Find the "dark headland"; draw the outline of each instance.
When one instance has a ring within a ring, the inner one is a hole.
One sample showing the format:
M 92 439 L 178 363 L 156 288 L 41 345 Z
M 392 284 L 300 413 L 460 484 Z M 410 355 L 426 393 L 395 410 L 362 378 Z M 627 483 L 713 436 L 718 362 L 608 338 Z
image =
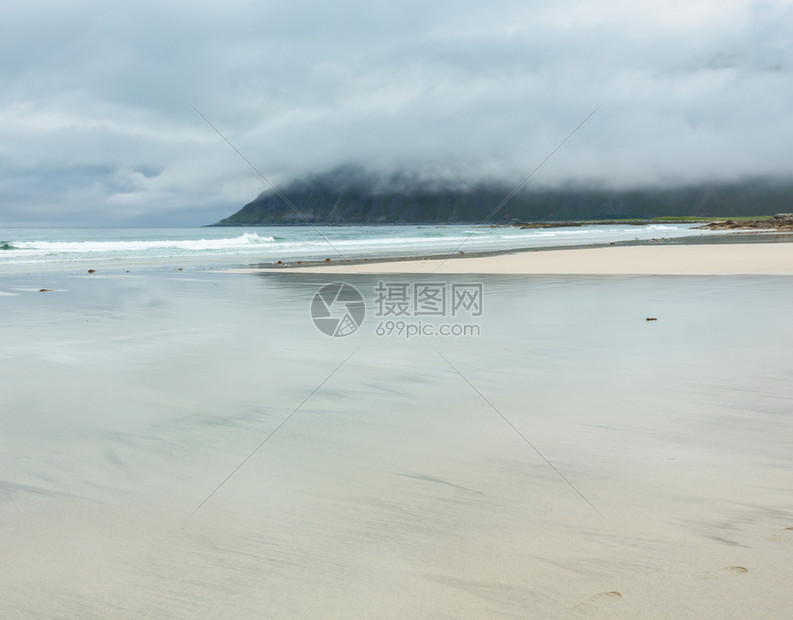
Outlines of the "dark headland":
M 638 223 L 657 218 L 678 218 L 721 219 L 756 216 L 793 211 L 793 180 L 750 179 L 732 182 L 716 182 L 664 187 L 617 189 L 570 186 L 555 188 L 531 188 L 518 192 L 487 221 L 491 224 L 582 222 L 597 220 L 634 220 Z M 350 166 L 296 180 L 278 189 L 311 224 L 326 225 L 364 224 L 481 223 L 510 194 L 514 187 L 499 183 L 480 183 L 464 187 L 416 180 L 407 175 L 375 176 L 355 167 Z M 267 190 L 232 215 L 212 226 L 299 225 L 307 223 L 275 191 Z

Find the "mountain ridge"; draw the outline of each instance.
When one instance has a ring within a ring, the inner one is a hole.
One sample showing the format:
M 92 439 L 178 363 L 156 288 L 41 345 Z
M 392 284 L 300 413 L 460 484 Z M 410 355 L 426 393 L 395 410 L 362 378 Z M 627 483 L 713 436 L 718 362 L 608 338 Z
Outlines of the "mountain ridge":
M 485 182 L 459 187 L 440 181 L 428 182 L 403 174 L 383 177 L 367 173 L 358 168 L 342 167 L 325 173 L 308 176 L 285 185 L 278 194 L 271 189 L 262 193 L 235 213 L 210 226 L 298 225 L 307 223 L 325 225 L 362 224 L 481 223 L 515 190 L 504 183 Z M 765 215 L 793 210 L 793 180 L 773 179 L 749 179 L 731 182 L 715 182 L 663 187 L 616 189 L 589 187 L 531 188 L 515 193 L 487 222 L 494 224 L 517 222 L 572 221 L 610 219 L 646 219 L 681 216 L 722 217 Z M 300 214 L 290 207 L 281 196 L 286 196 Z

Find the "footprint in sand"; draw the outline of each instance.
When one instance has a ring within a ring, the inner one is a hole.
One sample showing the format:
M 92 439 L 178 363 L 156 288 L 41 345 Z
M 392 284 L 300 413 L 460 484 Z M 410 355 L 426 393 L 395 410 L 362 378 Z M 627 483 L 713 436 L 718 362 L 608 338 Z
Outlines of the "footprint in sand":
M 700 581 L 715 581 L 724 578 L 725 572 L 733 573 L 748 573 L 749 569 L 743 566 L 735 565 L 730 566 L 724 566 L 719 569 L 704 571 L 697 573 L 696 576 Z
M 793 536 L 790 535 L 793 534 L 793 527 L 785 527 L 775 532 L 769 537 L 769 541 L 775 544 L 779 544 L 790 545 L 793 543 Z
M 617 591 L 610 591 L 608 592 L 603 592 L 590 596 L 587 601 L 583 601 L 574 607 L 574 609 L 583 611 L 597 609 L 602 605 L 606 603 L 606 600 L 610 599 L 614 600 L 622 598 L 622 594 Z

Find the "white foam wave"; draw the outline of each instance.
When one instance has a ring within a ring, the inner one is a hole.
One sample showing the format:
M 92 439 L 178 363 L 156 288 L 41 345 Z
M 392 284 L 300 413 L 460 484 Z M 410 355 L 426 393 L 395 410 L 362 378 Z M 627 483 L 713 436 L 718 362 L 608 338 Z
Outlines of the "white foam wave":
M 12 247 L 16 250 L 36 250 L 51 253 L 76 253 L 85 254 L 99 252 L 137 252 L 150 250 L 167 249 L 195 251 L 237 249 L 275 242 L 274 237 L 265 237 L 252 233 L 244 233 L 238 237 L 232 238 L 185 240 L 146 240 L 112 241 L 18 241 L 12 242 Z

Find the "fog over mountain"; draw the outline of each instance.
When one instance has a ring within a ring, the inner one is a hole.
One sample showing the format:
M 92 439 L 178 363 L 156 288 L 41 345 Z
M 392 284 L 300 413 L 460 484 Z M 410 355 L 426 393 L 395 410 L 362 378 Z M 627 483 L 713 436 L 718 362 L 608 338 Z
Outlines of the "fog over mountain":
M 354 0 L 334 3 L 231 0 L 225 3 L 142 0 L 134 5 L 111 5 L 97 0 L 28 2 L 5 0 L 0 7 L 0 122 L 0 225 L 200 225 L 218 221 L 239 209 L 268 187 L 191 108 L 193 104 L 271 181 L 282 188 L 345 165 L 359 166 L 388 192 L 413 183 L 461 192 L 484 186 L 513 187 L 540 162 L 599 104 L 599 110 L 529 183 L 535 189 L 573 186 L 623 192 L 634 188 L 689 187 L 761 178 L 793 179 L 793 4 L 784 0 L 689 3 L 612 0 L 543 2 L 503 0 L 486 3 L 448 0 L 390 3 Z
M 793 211 L 793 182 L 770 179 L 745 179 L 740 181 L 685 184 L 673 187 L 655 186 L 625 189 L 579 185 L 532 187 L 514 193 L 515 187 L 491 180 L 461 186 L 453 182 L 427 181 L 408 174 L 377 175 L 355 166 L 344 166 L 323 174 L 311 175 L 288 184 L 280 191 L 267 190 L 236 212 L 214 224 L 220 226 L 320 224 L 450 223 L 485 223 L 500 224 L 512 222 L 609 219 L 644 219 L 667 216 L 709 216 L 767 215 Z

